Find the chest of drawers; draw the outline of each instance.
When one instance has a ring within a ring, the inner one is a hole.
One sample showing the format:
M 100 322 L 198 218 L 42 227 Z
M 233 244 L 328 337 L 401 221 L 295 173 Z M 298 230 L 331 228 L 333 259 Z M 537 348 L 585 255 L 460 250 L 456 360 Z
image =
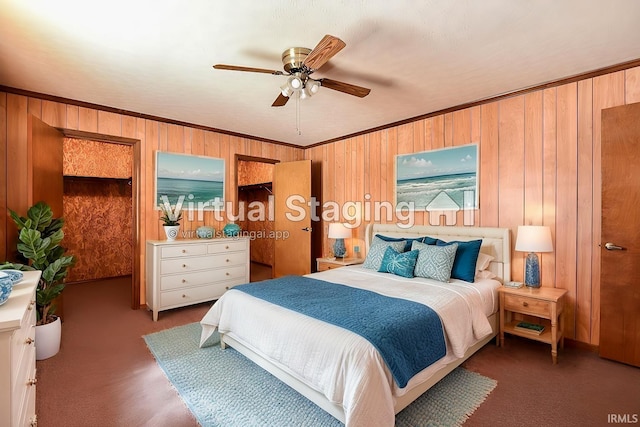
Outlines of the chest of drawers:
M 170 309 L 217 299 L 230 287 L 249 282 L 249 239 L 244 237 L 203 240 L 147 241 L 146 264 L 146 302 L 153 315 L 153 320 L 157 321 L 159 311 Z
M 24 272 L 24 279 L 15 285 L 8 300 L 0 308 L 0 426 L 21 426 L 36 425 L 35 403 L 36 381 L 35 336 L 36 311 L 35 306 L 35 292 L 37 283 L 40 277 L 41 271 Z

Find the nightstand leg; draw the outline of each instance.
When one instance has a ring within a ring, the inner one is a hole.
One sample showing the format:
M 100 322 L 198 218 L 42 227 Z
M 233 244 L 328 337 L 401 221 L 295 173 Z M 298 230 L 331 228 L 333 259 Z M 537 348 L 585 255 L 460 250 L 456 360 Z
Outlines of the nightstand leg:
M 557 321 L 555 317 L 553 317 L 552 320 L 551 324 L 552 340 L 551 344 L 552 348 L 552 352 L 551 350 L 552 356 L 553 364 L 557 364 L 557 356 L 558 334 L 558 326 Z

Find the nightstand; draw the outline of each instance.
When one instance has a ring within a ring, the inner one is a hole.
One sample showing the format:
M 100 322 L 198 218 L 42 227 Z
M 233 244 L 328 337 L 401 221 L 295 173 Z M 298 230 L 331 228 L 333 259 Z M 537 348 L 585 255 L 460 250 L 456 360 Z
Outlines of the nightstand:
M 342 267 L 351 265 L 355 265 L 360 264 L 364 262 L 364 258 L 317 258 L 317 271 L 319 272 Z
M 543 342 L 551 345 L 552 363 L 557 364 L 557 352 L 558 342 L 560 342 L 560 348 L 563 348 L 564 340 L 564 314 L 565 297 L 566 289 L 544 287 L 536 288 L 523 287 L 515 289 L 502 286 L 498 289 L 500 298 L 500 328 L 499 333 L 500 345 L 504 347 L 504 334 L 507 333 Z M 514 319 L 514 314 L 533 316 L 539 319 L 536 323 L 542 324 L 545 328 L 539 335 L 534 332 L 518 330 L 515 326 L 523 319 Z

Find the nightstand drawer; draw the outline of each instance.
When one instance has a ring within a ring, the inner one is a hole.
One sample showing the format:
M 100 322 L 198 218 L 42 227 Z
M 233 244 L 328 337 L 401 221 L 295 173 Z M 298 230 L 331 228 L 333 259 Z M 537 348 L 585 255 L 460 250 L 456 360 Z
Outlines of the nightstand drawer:
M 331 264 L 320 262 L 319 261 L 317 268 L 318 271 L 324 271 L 328 270 L 342 267 L 341 265 Z
M 549 302 L 532 298 L 527 296 L 509 295 L 504 295 L 504 300 L 505 310 L 526 314 L 533 315 L 545 318 L 550 318 L 551 315 Z

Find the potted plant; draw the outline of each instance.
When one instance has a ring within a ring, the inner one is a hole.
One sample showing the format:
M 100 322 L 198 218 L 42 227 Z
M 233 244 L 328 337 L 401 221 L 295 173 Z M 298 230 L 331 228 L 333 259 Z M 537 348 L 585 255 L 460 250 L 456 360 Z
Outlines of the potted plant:
M 66 249 L 60 245 L 64 237 L 63 229 L 64 220 L 60 218 L 54 218 L 50 207 L 45 202 L 38 202 L 29 209 L 26 217 L 22 217 L 10 209 L 10 214 L 19 231 L 19 241 L 17 248 L 26 263 L 24 266 L 15 265 L 22 269 L 30 269 L 43 271 L 36 290 L 37 321 L 36 326 L 36 359 L 41 360 L 55 355 L 59 351 L 61 329 L 59 317 L 55 315 L 56 308 L 55 301 L 61 294 L 65 286 L 64 281 L 69 268 L 75 263 L 75 257 L 71 255 L 65 255 Z
M 177 205 L 174 209 L 165 199 L 165 202 L 159 206 L 162 213 L 160 219 L 163 223 L 164 228 L 166 236 L 168 241 L 173 241 L 177 238 L 180 226 L 180 221 L 182 218 L 182 213 L 181 204 Z

